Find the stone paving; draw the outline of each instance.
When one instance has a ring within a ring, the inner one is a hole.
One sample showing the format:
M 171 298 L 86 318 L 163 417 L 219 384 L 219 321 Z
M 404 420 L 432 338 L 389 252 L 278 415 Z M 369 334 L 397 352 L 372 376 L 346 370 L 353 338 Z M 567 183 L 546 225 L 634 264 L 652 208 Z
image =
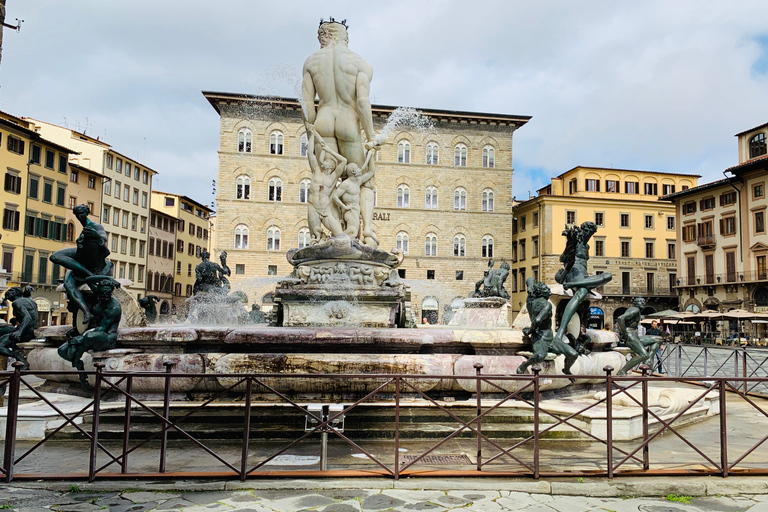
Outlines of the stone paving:
M 406 486 L 414 488 L 393 488 L 393 482 L 371 480 L 321 481 L 280 481 L 276 486 L 263 482 L 198 482 L 143 483 L 139 482 L 100 482 L 93 484 L 59 482 L 49 483 L 17 483 L 0 486 L 0 509 L 21 512 L 59 511 L 64 512 L 87 512 L 101 510 L 116 512 L 174 511 L 193 512 L 293 512 L 462 511 L 589 512 L 768 512 L 768 480 L 753 478 L 723 480 L 658 478 L 654 480 L 631 479 L 610 481 L 597 479 L 560 482 L 525 482 L 519 486 L 500 480 L 494 482 L 466 479 L 452 481 L 428 479 L 410 480 Z M 646 497 L 620 494 L 647 488 Z M 503 488 L 532 488 L 551 492 L 527 492 Z M 680 493 L 652 494 L 678 488 Z M 226 488 L 249 486 L 260 488 L 232 490 Z M 714 492 L 722 489 L 727 495 Z

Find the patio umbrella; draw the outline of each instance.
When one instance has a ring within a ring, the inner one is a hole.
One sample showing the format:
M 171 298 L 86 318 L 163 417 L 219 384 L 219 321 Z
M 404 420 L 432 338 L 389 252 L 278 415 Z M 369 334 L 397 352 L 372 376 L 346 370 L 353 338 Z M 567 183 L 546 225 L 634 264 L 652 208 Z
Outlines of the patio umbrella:
M 723 318 L 731 320 L 735 320 L 756 319 L 761 315 L 741 309 L 735 309 L 722 314 Z
M 645 318 L 655 319 L 674 318 L 680 313 L 673 310 L 668 309 L 650 314 L 645 316 Z

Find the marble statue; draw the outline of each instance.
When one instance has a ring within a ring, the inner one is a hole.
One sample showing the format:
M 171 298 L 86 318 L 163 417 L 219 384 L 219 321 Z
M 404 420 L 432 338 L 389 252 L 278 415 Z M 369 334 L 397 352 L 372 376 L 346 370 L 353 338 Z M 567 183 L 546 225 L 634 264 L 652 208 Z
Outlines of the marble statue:
M 562 233 L 567 239 L 566 246 L 559 260 L 565 265 L 555 275 L 556 282 L 562 284 L 564 289 L 573 291 L 573 295 L 565 307 L 555 338 L 558 343 L 562 341 L 571 318 L 579 311 L 580 307 L 591 290 L 604 285 L 612 279 L 611 274 L 607 272 L 597 275 L 589 276 L 587 262 L 589 258 L 589 240 L 597 230 L 595 222 L 588 221 L 579 226 L 567 227 Z
M 120 287 L 120 283 L 109 276 L 90 276 L 84 280 L 98 300 L 90 312 L 90 321 L 87 329 L 84 333 L 70 338 L 58 348 L 58 355 L 71 363 L 73 367 L 79 370 L 84 370 L 84 365 L 81 359 L 85 352 L 89 350 L 105 351 L 115 348 L 117 341 L 117 334 L 122 312 L 120 304 L 112 295 L 114 290 Z M 88 388 L 86 375 L 81 375 L 80 379 L 84 388 Z
M 13 318 L 17 319 L 17 325 L 8 325 L 0 326 L 0 356 L 7 356 L 12 357 L 24 364 L 23 369 L 29 369 L 29 363 L 18 350 L 17 344 L 30 341 L 35 337 L 34 332 L 39 325 L 39 318 L 35 301 L 31 297 L 31 286 L 24 289 L 20 287 L 12 287 L 5 292 L 5 300 L 12 304 Z
M 498 297 L 509 300 L 510 296 L 504 287 L 504 284 L 510 272 L 510 266 L 505 259 L 499 269 L 495 270 L 493 268 L 495 263 L 493 259 L 489 260 L 487 274 L 475 284 L 475 291 L 470 294 L 470 298 L 493 297 Z
M 365 161 L 362 168 L 367 170 L 364 174 L 358 166 L 354 163 L 349 163 L 346 168 L 347 177 L 336 189 L 333 194 L 333 202 L 343 211 L 344 231 L 350 238 L 358 238 L 361 220 L 360 211 L 360 195 L 361 185 L 369 181 L 375 174 L 372 157 L 376 149 L 369 150 Z
M 338 211 L 332 201 L 332 196 L 338 181 L 345 169 L 347 164 L 346 158 L 327 148 L 325 141 L 318 135 L 313 126 L 308 129 L 308 159 L 312 174 L 308 204 L 308 221 L 310 233 L 314 244 L 324 238 L 323 228 L 329 229 L 332 236 L 337 236 L 343 232 L 339 217 Z M 315 153 L 315 143 L 316 139 L 322 149 L 318 157 Z
M 157 312 L 156 303 L 160 301 L 159 297 L 152 295 L 148 295 L 138 300 L 139 304 L 144 310 L 146 318 L 148 322 L 153 323 L 157 320 Z
M 663 340 L 662 336 L 640 336 L 637 328 L 642 318 L 641 312 L 645 305 L 645 298 L 639 297 L 634 300 L 634 305 L 625 311 L 617 320 L 617 329 L 620 339 L 625 345 L 631 349 L 634 355 L 617 374 L 624 375 L 629 370 L 642 363 L 649 363 L 654 354 L 657 352 Z
M 83 229 L 76 241 L 76 248 L 63 249 L 53 253 L 50 258 L 51 262 L 68 269 L 64 277 L 63 284 L 69 303 L 70 310 L 74 313 L 78 310 L 82 312 L 82 322 L 87 325 L 91 319 L 91 314 L 89 306 L 79 288 L 85 283 L 87 278 L 95 275 L 104 276 L 112 276 L 114 271 L 114 264 L 107 259 L 110 252 L 107 246 L 107 235 L 105 229 L 99 224 L 92 221 L 88 218 L 90 211 L 89 207 L 85 205 L 78 205 L 73 209 L 73 213 L 81 224 Z
M 528 294 L 526 304 L 532 325 L 523 329 L 523 334 L 529 337 L 533 343 L 533 354 L 515 371 L 519 374 L 524 373 L 529 366 L 543 362 L 548 353 L 565 356 L 565 360 L 563 372 L 570 376 L 572 366 L 579 357 L 579 353 L 567 343 L 554 337 L 552 330 L 552 305 L 548 298 L 552 295 L 549 288 L 545 283 L 540 282 L 536 283 L 532 277 L 526 280 Z
M 204 248 L 201 253 L 202 262 L 195 267 L 196 280 L 193 289 L 193 294 L 206 293 L 217 293 L 226 295 L 230 289 L 229 282 L 226 276 L 232 275 L 226 264 L 227 255 L 225 251 L 221 253 L 220 258 L 222 265 L 220 265 L 210 261 L 210 253 Z

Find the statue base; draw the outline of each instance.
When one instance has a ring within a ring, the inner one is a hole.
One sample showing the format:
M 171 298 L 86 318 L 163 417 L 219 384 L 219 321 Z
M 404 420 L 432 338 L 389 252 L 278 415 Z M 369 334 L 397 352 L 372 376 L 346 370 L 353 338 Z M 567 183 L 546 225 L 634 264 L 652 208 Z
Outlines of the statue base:
M 463 299 L 462 305 L 454 314 L 448 324 L 450 326 L 462 326 L 488 328 L 510 327 L 509 316 L 511 311 L 509 303 L 506 299 L 499 297 L 487 297 L 485 298 L 471 298 Z
M 224 326 L 239 325 L 251 323 L 250 317 L 241 300 L 238 296 L 227 295 L 216 293 L 201 292 L 187 299 L 188 311 L 189 311 L 187 323 L 193 325 L 219 325 Z

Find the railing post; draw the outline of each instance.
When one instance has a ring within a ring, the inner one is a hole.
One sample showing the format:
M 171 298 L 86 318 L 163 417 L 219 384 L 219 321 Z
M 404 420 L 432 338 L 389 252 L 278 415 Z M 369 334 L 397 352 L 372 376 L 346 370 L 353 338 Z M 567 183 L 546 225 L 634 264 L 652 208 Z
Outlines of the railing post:
M 98 441 L 98 434 L 100 418 L 100 409 L 101 391 L 104 363 L 93 363 L 96 370 L 94 389 L 94 399 L 92 413 L 92 422 L 91 441 L 89 459 L 89 482 L 94 482 L 95 476 Z
M 707 377 L 708 375 L 708 349 L 709 348 L 705 347 L 703 348 L 704 352 L 704 375 L 702 376 Z
M 681 370 L 682 362 L 682 344 L 678 343 L 676 347 L 675 368 L 675 377 L 682 377 L 681 373 L 682 369 Z
M 6 427 L 6 434 L 4 452 L 4 469 L 6 473 L 6 482 L 10 482 L 13 480 L 15 453 L 16 436 L 21 378 L 21 368 L 25 365 L 17 360 L 12 365 L 14 370 L 9 380 L 9 392 L 7 408 Z
M 732 354 L 734 361 L 734 377 L 738 377 L 739 375 L 739 364 L 738 349 L 733 349 Z M 738 389 L 738 384 L 739 383 L 735 382 L 733 388 Z
M 727 478 L 728 474 L 727 440 L 726 403 L 726 381 L 724 378 L 719 380 L 719 405 L 720 427 L 721 462 L 722 470 L 722 476 Z
M 125 474 L 128 470 L 128 451 L 130 435 L 131 421 L 131 400 L 130 396 L 132 393 L 132 389 L 133 377 L 129 374 L 126 378 L 126 393 L 124 417 L 123 440 L 121 473 Z
M 746 379 L 748 376 L 748 370 L 747 366 L 748 358 L 747 349 L 745 346 L 742 350 L 742 370 L 743 378 Z M 748 384 L 746 380 L 744 380 L 743 383 L 743 392 L 746 396 L 748 389 Z
M 603 369 L 606 373 L 606 433 L 607 455 L 607 477 L 611 480 L 613 477 L 613 451 L 612 428 L 612 402 L 613 378 L 611 374 L 614 369 L 611 365 L 606 365 Z
M 394 475 L 395 480 L 399 480 L 400 472 L 400 447 L 399 443 L 400 441 L 400 396 L 401 384 L 400 377 L 395 377 L 395 444 Z
M 648 441 L 649 433 L 648 393 L 648 379 L 650 367 L 646 364 L 642 364 L 639 368 L 642 372 L 642 379 L 641 383 L 642 395 L 642 411 L 643 433 L 643 440 L 644 444 L 643 449 L 643 470 L 649 470 L 649 445 Z
M 246 379 L 245 406 L 243 425 L 243 442 L 241 458 L 241 463 L 240 480 L 245 482 L 247 473 L 247 466 L 249 447 L 251 415 L 252 393 L 252 379 L 249 375 Z
M 482 382 L 480 377 L 482 369 L 484 365 L 480 363 L 475 363 L 474 367 L 476 370 L 476 386 L 477 406 L 476 410 L 477 420 L 477 471 L 481 471 L 482 463 L 481 429 L 481 421 L 479 418 L 482 412 L 481 397 Z
M 531 366 L 534 376 L 534 440 L 533 438 L 534 446 L 534 479 L 540 479 L 540 457 L 539 434 L 539 415 L 540 393 L 540 379 L 539 374 L 541 371 L 541 367 L 537 365 Z
M 163 417 L 165 420 L 162 425 L 161 438 L 161 447 L 159 469 L 159 473 L 164 473 L 166 469 L 167 446 L 168 434 L 167 421 L 169 420 L 170 412 L 170 397 L 171 379 L 170 374 L 176 363 L 167 361 L 162 363 L 166 372 L 164 390 Z

